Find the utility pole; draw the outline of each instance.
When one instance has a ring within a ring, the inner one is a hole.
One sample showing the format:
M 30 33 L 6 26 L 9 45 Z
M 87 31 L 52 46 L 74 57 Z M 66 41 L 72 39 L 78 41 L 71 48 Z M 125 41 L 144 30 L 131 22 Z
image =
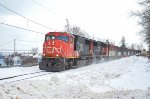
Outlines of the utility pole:
M 109 59 L 109 43 L 110 43 L 108 39 L 106 40 L 107 50 L 107 56 Z
M 93 41 L 95 39 L 93 34 Z
M 67 26 L 67 30 L 70 34 L 69 22 L 68 19 L 66 19 L 67 23 L 66 28 Z
M 149 48 L 148 55 L 148 59 L 150 59 L 150 45 L 149 43 Z
M 28 19 L 27 21 L 27 29 L 28 27 Z
M 14 62 L 13 66 L 15 63 L 15 58 L 16 46 L 16 39 L 14 39 Z

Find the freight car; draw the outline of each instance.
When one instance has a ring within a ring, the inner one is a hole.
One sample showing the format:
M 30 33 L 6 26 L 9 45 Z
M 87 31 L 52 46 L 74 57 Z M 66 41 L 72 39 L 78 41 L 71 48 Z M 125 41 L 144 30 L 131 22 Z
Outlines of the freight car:
M 115 47 L 112 48 L 110 44 L 107 44 L 103 42 L 97 41 L 83 37 L 76 35 L 70 34 L 66 32 L 50 32 L 45 35 L 45 40 L 43 46 L 43 53 L 42 60 L 39 64 L 39 69 L 42 70 L 50 71 L 54 72 L 66 70 L 71 68 L 75 68 L 80 66 L 82 65 L 86 65 L 90 64 L 95 60 L 96 62 L 101 60 L 102 57 L 106 57 L 106 55 L 108 59 L 109 53 L 115 53 L 111 55 L 116 57 L 118 55 L 117 53 L 118 47 L 113 46 Z M 113 49 L 115 50 L 111 50 L 111 48 Z

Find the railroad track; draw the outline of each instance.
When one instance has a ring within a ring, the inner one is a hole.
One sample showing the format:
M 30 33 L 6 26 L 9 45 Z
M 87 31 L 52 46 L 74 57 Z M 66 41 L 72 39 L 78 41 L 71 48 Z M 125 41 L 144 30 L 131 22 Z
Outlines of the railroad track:
M 0 79 L 0 83 L 12 83 L 13 82 L 25 80 L 38 77 L 41 76 L 52 74 L 52 72 L 39 71 L 41 72 L 37 72 L 24 74 L 12 76 L 3 78 Z

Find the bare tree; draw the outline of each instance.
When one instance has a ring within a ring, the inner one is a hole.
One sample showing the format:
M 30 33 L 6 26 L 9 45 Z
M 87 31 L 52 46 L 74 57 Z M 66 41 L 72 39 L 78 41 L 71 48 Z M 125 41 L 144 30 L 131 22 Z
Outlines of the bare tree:
M 78 35 L 83 36 L 84 36 L 81 29 L 79 29 L 81 28 L 77 26 L 73 26 L 68 29 L 66 27 L 65 31 L 69 33 Z
M 66 32 L 77 35 L 84 37 L 90 38 L 89 34 L 86 32 L 82 30 L 81 29 L 81 28 L 77 26 L 73 26 L 71 27 L 70 25 L 69 31 L 66 27 L 65 30 Z
M 132 43 L 131 45 L 131 49 L 135 49 L 135 44 Z
M 88 38 L 92 38 L 91 37 L 87 32 L 83 31 L 84 37 Z
M 38 48 L 32 48 L 31 51 L 32 54 L 35 55 L 38 53 Z
M 85 36 L 83 32 L 80 28 L 81 27 L 75 26 L 74 26 L 69 30 L 74 34 L 79 35 L 83 37 Z
M 140 20 L 139 19 L 138 24 L 142 26 L 143 28 L 140 32 L 140 33 L 144 38 L 145 42 L 149 45 L 149 56 L 150 54 L 150 0 L 140 0 L 142 1 L 138 2 L 141 7 L 142 5 L 143 9 L 141 11 L 133 12 L 132 11 L 132 15 L 137 16 L 141 19 Z
M 142 47 L 138 44 L 136 44 L 136 49 L 138 50 L 142 50 Z

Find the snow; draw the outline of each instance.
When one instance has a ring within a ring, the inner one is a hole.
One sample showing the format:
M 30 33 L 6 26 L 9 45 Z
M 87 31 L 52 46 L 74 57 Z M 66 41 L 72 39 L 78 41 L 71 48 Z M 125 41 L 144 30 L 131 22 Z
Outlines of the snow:
M 150 64 L 149 60 L 143 57 L 139 57 L 133 56 L 129 57 L 102 63 L 96 64 L 91 65 L 75 69 L 72 69 L 67 71 L 51 73 L 45 72 L 41 72 L 43 73 L 47 73 L 47 75 L 45 75 L 29 79 L 26 80 L 13 82 L 9 83 L 10 79 L 5 82 L 0 81 L 0 99 L 150 99 Z M 35 67 L 21 67 L 5 68 L 1 68 L 0 71 L 0 78 L 8 77 L 14 75 L 29 73 L 34 72 L 39 72 L 38 66 L 33 66 Z M 37 75 L 39 74 L 34 74 Z
M 38 67 L 39 66 L 35 66 L 31 67 L 18 67 L 4 68 L 0 68 L 0 79 L 3 78 L 9 77 L 17 75 L 25 74 L 29 73 L 38 72 L 40 71 Z M 1 82 L 0 81 L 0 83 L 1 83 Z
M 131 67 L 130 71 L 128 71 L 128 73 L 116 79 L 112 79 L 110 82 L 111 86 L 112 86 L 118 89 L 122 88 L 125 89 L 142 89 L 146 90 L 149 86 L 150 88 L 150 63 L 148 64 L 141 64 L 144 63 L 148 62 L 148 60 L 146 61 L 142 59 L 144 58 L 139 59 L 132 62 L 135 64 L 133 64 Z M 133 62 L 137 62 L 135 63 Z

